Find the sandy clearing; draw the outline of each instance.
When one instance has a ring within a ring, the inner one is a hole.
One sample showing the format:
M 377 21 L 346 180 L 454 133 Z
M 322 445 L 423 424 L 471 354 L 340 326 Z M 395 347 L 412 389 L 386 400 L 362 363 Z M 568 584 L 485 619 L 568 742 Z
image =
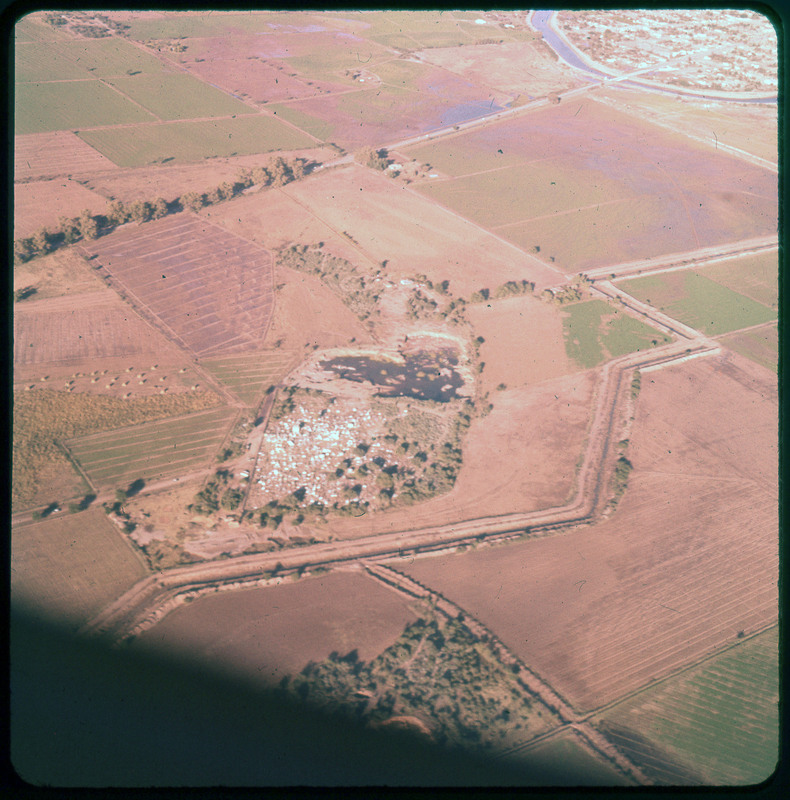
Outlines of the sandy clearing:
M 529 386 L 573 372 L 575 368 L 568 359 L 564 345 L 562 317 L 557 307 L 528 296 L 523 296 L 466 306 L 466 315 L 472 326 L 474 336 L 482 336 L 485 340 L 480 348 L 480 358 L 486 364 L 481 378 L 483 392 L 490 392 L 503 383 L 509 388 Z

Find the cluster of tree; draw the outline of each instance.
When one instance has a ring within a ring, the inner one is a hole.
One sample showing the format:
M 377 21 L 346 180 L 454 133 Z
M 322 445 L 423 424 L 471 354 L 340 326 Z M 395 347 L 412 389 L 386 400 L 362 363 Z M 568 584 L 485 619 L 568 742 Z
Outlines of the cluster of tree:
M 505 746 L 514 731 L 528 728 L 539 713 L 511 670 L 501 665 L 489 646 L 472 633 L 460 620 L 440 621 L 432 614 L 410 623 L 394 643 L 369 662 L 363 661 L 355 649 L 343 656 L 334 651 L 325 661 L 308 663 L 299 675 L 283 677 L 279 688 L 289 695 L 318 707 L 375 725 L 395 717 L 417 717 L 431 720 L 431 736 L 439 745 L 459 745 L 472 748 Z
M 611 502 L 612 506 L 616 505 L 619 500 L 626 491 L 629 477 L 633 468 L 632 464 L 625 455 L 621 455 L 616 462 L 612 480 L 611 489 L 613 497 Z
M 383 171 L 389 166 L 390 162 L 389 156 L 386 149 L 377 149 L 370 147 L 363 147 L 356 151 L 355 156 L 355 160 L 359 163 L 372 169 Z
M 541 295 L 542 299 L 560 305 L 572 303 L 582 300 L 586 294 L 584 287 L 584 280 L 576 279 L 572 284 L 562 287 L 553 289 L 549 288 L 545 289 Z
M 206 206 L 218 204 L 232 199 L 254 185 L 279 187 L 302 178 L 315 166 L 315 162 L 302 158 L 296 158 L 290 161 L 278 156 L 267 165 L 241 170 L 234 182 L 224 181 L 217 186 L 203 193 L 191 191 L 171 201 L 159 197 L 151 201 L 139 200 L 127 204 L 117 199 L 111 203 L 106 213 L 94 215 L 89 209 L 83 210 L 78 218 L 59 217 L 58 226 L 51 228 L 43 227 L 31 237 L 21 238 L 14 241 L 14 263 L 23 263 L 35 257 L 45 255 L 63 246 L 68 246 L 81 239 L 92 240 L 130 221 L 143 223 L 186 210 L 197 212 Z
M 14 302 L 17 302 L 25 300 L 37 293 L 37 287 L 30 285 L 29 286 L 23 287 L 15 291 L 13 296 Z
M 222 493 L 223 500 L 229 492 L 225 491 L 229 481 L 230 475 L 229 470 L 217 470 L 214 475 L 198 493 L 194 496 L 194 502 L 187 507 L 187 509 L 203 516 L 209 516 L 219 510 L 220 506 L 220 493 Z
M 635 370 L 632 377 L 631 385 L 630 390 L 631 396 L 634 400 L 638 397 L 641 387 L 641 374 L 639 370 Z

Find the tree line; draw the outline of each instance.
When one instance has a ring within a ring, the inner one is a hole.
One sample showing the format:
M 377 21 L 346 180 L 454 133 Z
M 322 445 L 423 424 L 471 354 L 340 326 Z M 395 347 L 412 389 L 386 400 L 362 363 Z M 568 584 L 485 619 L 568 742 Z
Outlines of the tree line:
M 152 200 L 137 200 L 130 203 L 114 200 L 104 214 L 94 214 L 88 209 L 83 210 L 79 216 L 72 218 L 61 216 L 56 226 L 40 228 L 33 236 L 19 238 L 14 241 L 14 264 L 24 263 L 36 257 L 42 256 L 81 240 L 92 240 L 111 232 L 117 227 L 128 222 L 143 223 L 186 210 L 196 212 L 206 206 L 215 205 L 234 198 L 253 185 L 278 187 L 303 178 L 316 166 L 316 162 L 303 158 L 288 159 L 278 156 L 267 165 L 240 170 L 234 182 L 224 181 L 217 186 L 202 193 L 190 191 L 168 202 L 162 196 Z

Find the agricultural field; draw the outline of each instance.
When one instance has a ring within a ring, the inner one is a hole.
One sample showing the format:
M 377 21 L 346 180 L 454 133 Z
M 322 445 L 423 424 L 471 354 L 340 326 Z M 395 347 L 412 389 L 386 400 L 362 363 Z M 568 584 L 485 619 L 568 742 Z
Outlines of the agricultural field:
M 293 351 L 269 350 L 268 351 L 248 352 L 228 357 L 202 360 L 201 364 L 232 391 L 248 406 L 257 406 L 269 386 L 276 385 L 288 370 L 298 362 L 298 358 Z
M 617 283 L 623 290 L 684 323 L 709 335 L 722 334 L 765 323 L 776 319 L 778 311 L 724 286 L 723 282 L 736 283 L 746 281 L 749 291 L 754 292 L 754 287 L 744 275 L 731 270 L 712 272 L 719 277 L 719 282 L 707 276 L 708 267 L 697 271 L 685 270 L 625 280 Z
M 226 354 L 259 347 L 265 338 L 273 303 L 271 260 L 267 252 L 191 214 L 182 214 L 135 226 L 127 226 L 82 248 L 121 285 L 121 291 L 130 293 L 133 303 L 154 316 L 158 324 L 164 326 L 180 345 L 200 356 Z
M 36 287 L 36 292 L 15 306 L 15 313 L 33 312 L 43 300 L 58 300 L 63 297 L 100 293 L 109 298 L 108 289 L 86 262 L 73 248 L 59 250 L 47 255 L 22 264 L 14 264 L 13 287 L 15 291 L 31 286 Z M 70 312 L 74 308 L 64 303 L 62 307 Z M 94 299 L 83 298 L 89 303 Z
M 574 785 L 582 780 L 585 786 L 627 786 L 632 785 L 610 766 L 594 755 L 581 742 L 577 734 L 570 732 L 563 732 L 550 738 L 525 752 L 522 751 L 510 758 L 518 757 L 527 762 L 559 764 L 567 771 L 569 785 Z
M 212 87 L 189 75 L 178 73 L 174 74 L 145 74 L 110 78 L 108 84 L 152 113 L 160 120 L 184 120 L 202 117 L 224 117 L 256 113 L 253 109 L 222 91 Z
M 155 75 L 163 79 L 167 77 L 167 65 L 153 53 L 149 53 L 118 37 L 97 40 L 83 39 L 72 41 L 61 46 L 61 52 L 73 62 L 78 64 L 95 78 L 104 79 L 120 76 L 136 75 L 140 73 Z
M 551 50 L 539 41 L 529 41 L 479 45 L 472 47 L 447 47 L 421 50 L 416 54 L 420 60 L 451 71 L 473 84 L 489 87 L 518 99 L 544 96 L 551 92 L 566 90 L 577 86 L 580 82 L 568 67 L 556 60 Z
M 731 786 L 761 783 L 771 775 L 777 765 L 779 733 L 778 705 L 779 701 L 778 628 L 774 627 L 730 648 L 697 666 L 685 671 L 614 706 L 596 720 L 600 728 L 612 731 L 619 746 L 632 752 L 635 759 L 649 761 L 655 758 L 655 750 L 667 752 L 669 764 L 660 759 L 652 768 L 661 783 L 671 783 L 678 766 L 697 775 L 700 783 Z
M 771 309 L 778 311 L 778 296 L 779 260 L 778 251 L 726 260 L 724 263 L 706 265 L 698 270 L 699 274 Z
M 480 288 L 481 275 L 485 275 L 485 283 L 493 288 L 509 280 L 531 280 L 538 290 L 558 282 L 558 273 L 530 255 L 520 253 L 511 246 L 470 225 L 456 215 L 429 202 L 419 194 L 404 190 L 390 179 L 354 165 L 318 175 L 314 180 L 290 184 L 283 192 L 301 203 L 335 232 L 348 232 L 373 264 L 387 259 L 387 274 L 399 278 L 410 278 L 422 272 L 434 283 L 450 280 L 450 293 L 467 297 Z
M 487 625 L 500 639 L 578 709 L 594 709 L 694 661 L 775 621 L 778 613 L 777 408 L 774 391 L 760 369 L 736 358 L 711 357 L 644 373 L 627 454 L 634 468 L 614 516 L 594 524 L 533 541 L 417 560 L 397 567 L 460 605 Z
M 598 299 L 566 305 L 562 309 L 565 347 L 569 359 L 581 367 L 590 368 L 617 357 L 669 343 L 671 337 L 629 315 L 623 309 Z
M 418 190 L 526 249 L 539 248 L 540 258 L 550 258 L 567 270 L 578 271 L 595 266 L 733 241 L 741 237 L 775 233 L 777 220 L 776 177 L 771 172 L 755 167 L 590 100 L 580 99 L 448 138 L 443 143 L 407 148 L 405 155 L 428 161 L 437 171 L 451 177 L 418 185 Z M 681 173 L 685 180 L 682 195 L 673 179 Z M 672 172 L 663 167 L 671 162 Z
M 11 590 L 15 603 L 52 618 L 66 619 L 74 630 L 146 575 L 146 570 L 141 559 L 128 545 L 99 507 L 67 516 L 44 521 L 15 529 L 11 546 Z
M 235 409 L 222 406 L 186 416 L 134 426 L 70 440 L 66 444 L 95 485 L 104 488 L 122 487 L 139 478 L 151 481 L 200 469 L 215 456 L 237 413 Z
M 234 119 L 177 121 L 173 123 L 77 131 L 80 138 L 120 167 L 138 167 L 160 162 L 183 163 L 217 157 L 225 157 L 309 148 L 317 145 L 311 137 L 270 117 L 248 115 Z
M 191 657 L 227 669 L 229 664 L 248 678 L 274 686 L 286 675 L 298 673 L 311 661 L 321 661 L 334 652 L 344 655 L 355 649 L 361 659 L 372 659 L 397 639 L 405 624 L 416 618 L 412 603 L 358 571 L 334 573 L 303 578 L 294 584 L 283 578 L 273 587 L 219 593 L 199 598 L 169 614 L 162 622 L 144 632 L 137 638 L 134 647 L 187 652 Z
M 20 135 L 89 127 L 118 125 L 151 121 L 156 119 L 153 115 L 99 81 L 81 81 L 77 80 L 52 83 L 18 83 L 15 88 L 15 134 Z
M 776 323 L 758 328 L 727 335 L 720 338 L 719 342 L 734 351 L 767 368 L 777 372 L 779 351 L 778 338 L 778 327 Z
M 51 133 L 41 133 L 16 136 L 14 143 L 14 177 L 16 181 L 22 181 L 60 175 L 77 174 L 83 172 L 116 170 L 115 164 L 79 138 L 72 131 L 59 131 Z
M 78 217 L 83 209 L 88 209 L 94 214 L 104 213 L 108 205 L 107 199 L 91 191 L 75 181 L 67 179 L 14 184 L 14 239 L 31 236 L 43 227 L 54 227 L 59 216 Z

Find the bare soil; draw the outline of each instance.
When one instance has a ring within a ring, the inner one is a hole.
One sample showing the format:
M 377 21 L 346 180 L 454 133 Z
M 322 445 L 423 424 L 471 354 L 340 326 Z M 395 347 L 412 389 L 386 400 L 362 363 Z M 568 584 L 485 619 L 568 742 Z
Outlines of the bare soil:
M 224 592 L 198 599 L 176 610 L 141 635 L 135 645 L 186 651 L 194 661 L 201 660 L 238 671 L 259 681 L 275 684 L 285 675 L 299 672 L 310 661 L 324 660 L 334 651 L 344 655 L 356 648 L 361 659 L 368 660 L 379 654 L 399 636 L 406 624 L 416 618 L 410 602 L 359 572 L 336 572 L 291 583 L 289 578 L 275 587 Z
M 102 170 L 114 171 L 118 169 L 115 164 L 70 131 L 57 131 L 59 132 L 28 134 L 15 137 L 14 148 L 14 178 L 18 181 L 60 175 L 82 174 Z
M 417 560 L 407 571 L 469 610 L 573 704 L 584 709 L 596 708 L 716 649 L 777 619 L 778 544 L 776 395 L 764 384 L 765 371 L 747 362 L 711 357 L 643 374 L 629 454 L 634 467 L 626 493 L 613 516 L 599 524 L 532 541 L 453 556 Z
M 14 238 L 31 236 L 42 227 L 54 228 L 60 216 L 78 217 L 82 210 L 87 209 L 94 214 L 103 213 L 107 206 L 107 200 L 68 178 L 14 185 Z
M 486 363 L 480 379 L 482 392 L 493 392 L 503 383 L 510 389 L 530 386 L 574 372 L 575 368 L 567 356 L 564 343 L 562 317 L 557 307 L 528 296 L 524 296 L 468 305 L 465 313 L 472 326 L 474 336 L 482 336 L 485 340 L 480 347 L 480 360 Z

